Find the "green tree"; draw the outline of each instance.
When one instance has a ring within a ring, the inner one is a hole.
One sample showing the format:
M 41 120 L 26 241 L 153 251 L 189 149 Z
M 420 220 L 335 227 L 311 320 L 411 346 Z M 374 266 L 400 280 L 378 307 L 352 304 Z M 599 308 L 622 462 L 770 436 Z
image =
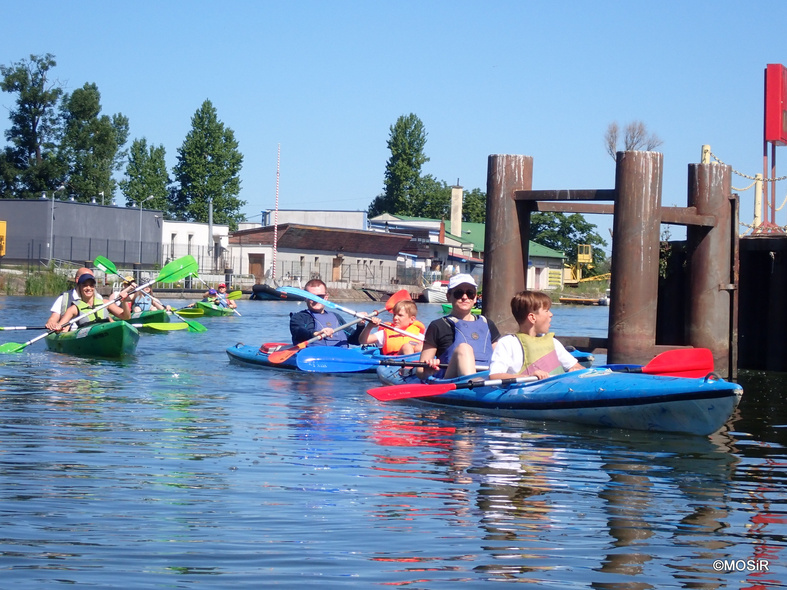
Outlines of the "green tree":
M 481 223 L 485 223 L 486 219 L 486 193 L 477 187 L 464 193 L 463 204 L 463 221 Z
M 179 185 L 172 195 L 172 212 L 179 220 L 207 222 L 209 214 L 209 201 L 213 202 L 213 219 L 215 223 L 228 224 L 233 232 L 244 217 L 240 210 L 245 202 L 238 198 L 240 187 L 239 175 L 242 165 L 243 156 L 238 150 L 238 144 L 231 129 L 218 120 L 216 108 L 206 99 L 192 118 L 192 128 L 178 151 L 178 162 L 174 170 L 175 179 Z
M 61 157 L 68 165 L 67 185 L 70 193 L 74 195 L 78 201 L 86 202 L 103 192 L 106 197 L 113 198 L 117 183 L 112 176 L 114 171 L 121 168 L 127 153 L 122 149 L 128 139 L 129 129 L 128 119 L 120 113 L 112 116 L 101 115 L 100 93 L 96 85 L 86 83 L 83 87 L 64 97 L 61 108 L 63 124 L 63 134 L 61 148 Z
M 146 138 L 134 140 L 131 146 L 125 173 L 125 177 L 119 184 L 122 192 L 126 198 L 126 206 L 136 206 L 150 196 L 155 197 L 144 205 L 147 207 L 164 211 L 166 218 L 173 219 L 170 211 L 171 205 L 169 201 L 169 188 L 171 181 L 168 174 L 165 158 L 165 149 L 163 145 L 155 146 L 148 146 Z
M 11 145 L 7 146 L 0 157 L 0 187 L 3 197 L 38 198 L 41 192 L 50 190 L 62 182 L 65 169 L 64 163 L 57 157 L 57 149 L 59 133 L 59 119 L 56 107 L 63 91 L 57 84 L 49 80 L 49 71 L 57 65 L 53 54 L 48 53 L 42 56 L 30 55 L 29 59 L 20 61 L 9 66 L 0 66 L 0 90 L 17 95 L 15 106 L 9 113 L 11 126 L 4 134 Z
M 384 182 L 384 193 L 377 196 L 369 206 L 368 215 L 375 216 L 384 213 L 409 214 L 404 212 L 413 209 L 408 202 L 411 198 L 416 198 L 415 192 L 421 177 L 421 168 L 429 159 L 424 152 L 427 136 L 423 123 L 414 113 L 404 116 L 400 116 L 391 128 L 387 144 L 391 154 L 386 166 Z
M 606 260 L 606 255 L 602 247 L 608 246 L 600 235 L 595 232 L 596 226 L 586 221 L 582 215 L 577 213 L 567 215 L 563 213 L 533 213 L 531 216 L 530 239 L 540 244 L 562 252 L 567 256 L 568 263 L 575 265 L 577 261 L 577 244 L 591 244 L 593 253 L 594 266 L 598 267 Z M 596 274 L 595 269 L 587 274 Z

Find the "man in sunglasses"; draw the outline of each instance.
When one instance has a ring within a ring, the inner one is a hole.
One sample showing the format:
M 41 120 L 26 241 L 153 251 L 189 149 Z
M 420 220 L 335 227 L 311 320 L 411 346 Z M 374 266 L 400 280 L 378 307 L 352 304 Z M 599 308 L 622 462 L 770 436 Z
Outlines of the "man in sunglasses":
M 423 381 L 432 376 L 438 378 L 451 378 L 477 373 L 476 365 L 488 365 L 495 345 L 501 335 L 493 322 L 480 315 L 473 315 L 472 310 L 477 300 L 477 283 L 470 274 L 456 274 L 449 279 L 448 290 L 448 298 L 452 305 L 452 310 L 449 315 L 431 322 L 426 331 L 425 338 L 420 360 L 427 362 L 430 366 L 417 369 L 416 373 Z M 440 369 L 440 363 L 448 366 Z
M 314 345 L 347 347 L 351 344 L 359 344 L 358 336 L 363 330 L 365 322 L 360 322 L 350 331 L 340 330 L 336 332 L 336 328 L 346 323 L 342 316 L 326 309 L 324 304 L 307 299 L 305 310 L 290 314 L 290 330 L 293 344 L 296 345 L 318 336 L 321 338 L 309 345 Z M 328 299 L 327 288 L 326 284 L 320 279 L 311 279 L 304 287 L 306 291 L 323 299 Z

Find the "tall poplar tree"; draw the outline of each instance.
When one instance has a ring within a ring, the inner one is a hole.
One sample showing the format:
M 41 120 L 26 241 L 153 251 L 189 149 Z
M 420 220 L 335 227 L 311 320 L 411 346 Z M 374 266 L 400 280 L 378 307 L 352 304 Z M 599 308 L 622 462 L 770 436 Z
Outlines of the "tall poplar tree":
M 412 209 L 411 199 L 418 198 L 419 184 L 421 180 L 421 168 L 429 159 L 424 152 L 427 136 L 423 123 L 414 113 L 400 116 L 391 128 L 387 144 L 391 154 L 386 166 L 384 182 L 384 193 L 376 197 L 369 206 L 368 215 L 374 216 L 386 213 L 413 214 L 406 212 Z
M 0 195 L 6 198 L 40 198 L 40 192 L 54 189 L 62 180 L 65 170 L 63 162 L 58 158 L 57 151 L 59 135 L 59 116 L 56 108 L 63 91 L 58 85 L 49 79 L 49 71 L 57 65 L 54 56 L 48 53 L 42 56 L 30 55 L 29 59 L 22 60 L 9 66 L 0 66 L 0 90 L 17 95 L 15 107 L 10 110 L 11 127 L 5 131 L 5 137 L 10 143 L 0 155 Z
M 118 182 L 112 177 L 114 171 L 120 170 L 127 152 L 122 149 L 127 141 L 129 132 L 129 123 L 127 118 L 121 114 L 111 116 L 101 115 L 100 93 L 96 85 L 85 83 L 83 87 L 64 97 L 62 107 L 63 133 L 61 149 L 61 155 L 68 167 L 67 187 L 69 193 L 75 196 L 78 201 L 86 202 L 103 192 L 106 197 L 112 199 Z
M 145 203 L 145 207 L 164 211 L 165 215 L 168 219 L 172 219 L 171 207 L 169 200 L 169 186 L 171 182 L 169 177 L 165 159 L 165 149 L 163 145 L 155 146 L 148 146 L 146 138 L 134 140 L 130 149 L 124 179 L 120 181 L 120 188 L 126 199 L 126 205 L 130 207 L 137 206 L 151 195 L 155 198 Z
M 192 128 L 178 151 L 178 162 L 174 170 L 175 181 L 179 184 L 172 197 L 172 211 L 177 219 L 189 221 L 208 222 L 209 200 L 213 205 L 213 219 L 215 223 L 228 224 L 233 232 L 244 217 L 240 210 L 246 202 L 238 198 L 240 190 L 240 173 L 243 158 L 232 130 L 219 121 L 216 110 L 210 100 L 205 100 L 192 118 Z

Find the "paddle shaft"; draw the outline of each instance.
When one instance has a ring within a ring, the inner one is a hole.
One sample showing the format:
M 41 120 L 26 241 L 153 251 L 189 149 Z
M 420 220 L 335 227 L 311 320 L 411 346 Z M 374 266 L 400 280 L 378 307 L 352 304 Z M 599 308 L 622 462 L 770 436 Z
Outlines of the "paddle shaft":
M 458 383 L 420 383 L 379 387 L 370 389 L 366 392 L 376 399 L 383 401 L 389 401 L 407 398 L 437 396 L 458 389 L 471 389 L 479 387 L 486 387 L 505 386 L 520 383 L 532 382 L 539 380 L 534 375 L 521 377 L 480 381 L 469 381 Z
M 368 317 L 361 314 L 355 311 L 328 300 L 324 299 L 305 290 L 299 289 L 292 287 L 283 287 L 279 290 L 288 293 L 296 294 L 332 309 L 336 309 L 360 318 Z M 423 335 L 411 333 L 387 323 L 381 323 L 380 325 L 407 336 L 413 337 L 417 339 L 424 340 Z
M 274 364 L 278 364 L 283 362 L 292 356 L 305 348 L 310 344 L 318 341 L 326 337 L 324 334 L 320 334 L 312 338 L 286 349 L 274 351 L 269 355 L 268 360 Z M 359 317 L 338 327 L 333 331 L 336 332 L 348 328 L 366 319 L 371 316 L 364 317 Z M 376 315 L 386 310 L 375 310 L 371 315 Z

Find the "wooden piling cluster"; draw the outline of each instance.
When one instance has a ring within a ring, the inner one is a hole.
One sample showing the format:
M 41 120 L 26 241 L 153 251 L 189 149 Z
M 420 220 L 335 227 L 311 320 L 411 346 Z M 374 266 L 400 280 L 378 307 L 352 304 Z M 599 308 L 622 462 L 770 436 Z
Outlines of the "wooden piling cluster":
M 735 377 L 737 345 L 737 292 L 738 278 L 737 197 L 731 194 L 731 166 L 717 163 L 689 165 L 689 189 L 686 207 L 661 207 L 663 155 L 657 152 L 618 151 L 614 189 L 532 190 L 533 157 L 517 155 L 490 155 L 488 162 L 487 193 L 487 221 L 484 274 L 484 313 L 504 331 L 516 331 L 509 304 L 511 296 L 526 287 L 530 214 L 539 211 L 613 214 L 611 302 L 607 340 L 560 337 L 580 348 L 607 348 L 608 362 L 644 364 L 664 350 L 682 347 L 707 347 L 713 351 L 716 371 L 724 377 Z M 685 293 L 678 294 L 685 307 L 674 318 L 658 316 L 660 228 L 662 222 L 687 225 L 686 262 Z M 662 343 L 655 341 L 659 323 L 686 320 L 684 325 L 672 326 L 668 333 L 677 334 L 677 341 Z

